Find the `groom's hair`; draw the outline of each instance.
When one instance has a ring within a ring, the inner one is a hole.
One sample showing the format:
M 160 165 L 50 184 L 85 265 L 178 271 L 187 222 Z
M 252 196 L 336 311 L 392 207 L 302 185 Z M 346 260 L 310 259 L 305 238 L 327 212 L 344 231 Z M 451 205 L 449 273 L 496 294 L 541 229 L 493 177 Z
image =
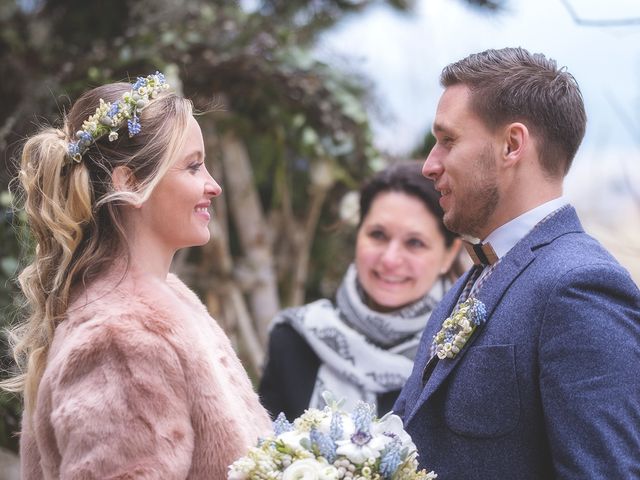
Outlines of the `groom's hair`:
M 471 93 L 471 108 L 492 132 L 512 122 L 520 122 L 525 124 L 534 137 L 542 168 L 551 176 L 566 175 L 584 135 L 586 126 L 586 116 L 583 99 L 577 81 L 564 67 L 558 68 L 555 61 L 539 53 L 533 54 L 522 48 L 506 48 L 498 50 L 493 49 L 471 55 L 444 68 L 440 77 L 441 85 L 445 87 L 461 84 L 469 88 Z

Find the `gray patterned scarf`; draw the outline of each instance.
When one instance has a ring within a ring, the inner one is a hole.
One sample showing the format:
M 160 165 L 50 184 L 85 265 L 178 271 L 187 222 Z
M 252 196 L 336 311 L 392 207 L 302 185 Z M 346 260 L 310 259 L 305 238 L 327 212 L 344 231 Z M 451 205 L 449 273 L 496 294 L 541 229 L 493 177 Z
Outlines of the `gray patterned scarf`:
M 359 399 L 377 407 L 376 395 L 400 389 L 409 377 L 422 331 L 426 325 L 432 310 L 441 299 L 449 285 L 443 280 L 437 282 L 429 293 L 415 302 L 399 310 L 389 313 L 381 313 L 370 309 L 363 299 L 365 295 L 357 280 L 356 268 L 351 264 L 336 295 L 336 305 L 325 298 L 303 306 L 284 310 L 275 318 L 274 323 L 287 322 L 304 338 L 321 360 L 321 364 L 309 407 L 321 408 L 325 406 L 321 395 L 324 390 L 330 390 L 337 398 L 345 398 L 345 408 L 352 409 Z

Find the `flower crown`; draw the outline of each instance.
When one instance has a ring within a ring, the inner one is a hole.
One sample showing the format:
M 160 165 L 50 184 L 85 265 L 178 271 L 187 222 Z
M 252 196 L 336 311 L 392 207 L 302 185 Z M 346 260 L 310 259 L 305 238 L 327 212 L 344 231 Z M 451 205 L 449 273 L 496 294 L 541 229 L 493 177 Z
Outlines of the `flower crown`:
M 130 138 L 141 132 L 141 126 L 139 120 L 139 114 L 148 104 L 154 98 L 161 92 L 169 88 L 163 73 L 157 72 L 146 77 L 138 77 L 130 92 L 124 93 L 121 99 L 113 103 L 105 102 L 102 98 L 94 114 L 83 122 L 82 129 L 76 132 L 77 141 L 68 143 L 68 154 L 72 161 L 79 163 L 87 149 L 100 138 L 108 134 L 110 143 L 118 139 L 118 131 L 126 122 Z

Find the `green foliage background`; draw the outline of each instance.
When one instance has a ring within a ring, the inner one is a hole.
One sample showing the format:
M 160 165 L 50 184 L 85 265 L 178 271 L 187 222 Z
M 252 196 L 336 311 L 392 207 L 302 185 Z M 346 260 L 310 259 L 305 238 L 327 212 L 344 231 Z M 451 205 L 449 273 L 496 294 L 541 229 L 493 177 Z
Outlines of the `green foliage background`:
M 0 193 L 0 244 L 3 248 L 0 252 L 0 326 L 7 325 L 17 314 L 20 304 L 19 290 L 16 284 L 16 276 L 19 269 L 19 259 L 22 255 L 21 251 L 28 242 L 23 215 L 14 213 L 11 207 L 11 196 L 6 190 Z M 18 430 L 19 425 L 21 405 L 20 399 L 15 395 L 0 391 L 0 446 L 12 450 L 17 450 L 18 438 L 12 433 Z M 6 338 L 3 334 L 0 338 L 0 368 L 4 371 L 11 371 L 12 365 Z

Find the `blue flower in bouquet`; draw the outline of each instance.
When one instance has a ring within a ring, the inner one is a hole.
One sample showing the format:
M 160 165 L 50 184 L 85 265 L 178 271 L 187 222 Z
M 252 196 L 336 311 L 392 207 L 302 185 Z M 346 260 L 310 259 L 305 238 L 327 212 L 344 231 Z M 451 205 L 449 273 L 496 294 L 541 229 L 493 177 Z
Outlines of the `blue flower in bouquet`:
M 352 478 L 367 480 L 430 480 L 437 477 L 436 473 L 417 470 L 418 465 L 416 448 L 410 437 L 403 428 L 401 419 L 395 415 L 389 414 L 380 419 L 376 418 L 372 405 L 360 402 L 351 414 L 341 409 L 341 402 L 336 402 L 330 394 L 325 393 L 326 406 L 323 410 L 309 409 L 291 423 L 281 414 L 274 422 L 274 435 L 260 441 L 258 446 L 251 448 L 247 455 L 234 462 L 229 468 L 228 480 L 268 479 L 273 480 L 334 480 Z

